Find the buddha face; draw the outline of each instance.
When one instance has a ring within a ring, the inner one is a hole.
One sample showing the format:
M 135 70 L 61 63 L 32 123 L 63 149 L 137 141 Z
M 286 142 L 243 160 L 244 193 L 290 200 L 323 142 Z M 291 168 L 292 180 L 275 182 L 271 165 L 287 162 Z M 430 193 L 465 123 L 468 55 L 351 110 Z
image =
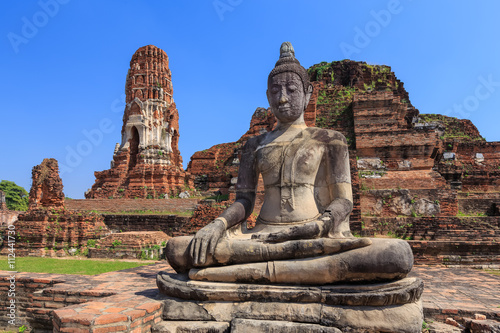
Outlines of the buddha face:
M 297 73 L 289 72 L 283 72 L 275 75 L 270 79 L 267 94 L 268 100 L 272 111 L 276 118 L 282 123 L 288 123 L 293 122 L 301 116 L 306 107 L 310 97 L 310 93 L 305 93 L 302 81 Z

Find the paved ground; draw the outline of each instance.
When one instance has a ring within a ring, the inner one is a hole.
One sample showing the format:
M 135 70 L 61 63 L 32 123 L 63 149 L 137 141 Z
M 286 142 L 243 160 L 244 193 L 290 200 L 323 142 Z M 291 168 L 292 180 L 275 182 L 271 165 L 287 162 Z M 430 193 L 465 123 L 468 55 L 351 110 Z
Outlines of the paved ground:
M 423 299 L 424 311 L 427 319 L 442 320 L 450 317 L 459 319 L 463 317 L 470 317 L 477 313 L 486 315 L 488 318 L 500 321 L 500 276 L 477 270 L 462 268 L 455 268 L 416 266 L 410 275 L 422 278 L 425 284 Z M 159 262 L 153 265 L 139 267 L 116 272 L 106 273 L 94 276 L 62 275 L 34 273 L 20 273 L 17 275 L 35 278 L 55 278 L 66 282 L 56 284 L 51 288 L 62 290 L 83 293 L 90 296 L 104 297 L 115 294 L 130 293 L 154 298 L 157 291 L 155 280 L 157 272 L 161 270 L 167 270 L 172 271 L 171 267 L 165 262 Z M 6 275 L 6 271 L 0 271 L 0 276 Z
M 463 268 L 447 268 L 436 266 L 429 267 L 423 266 L 416 266 L 410 274 L 410 276 L 416 276 L 422 278 L 425 284 L 423 298 L 424 313 L 438 319 L 444 319 L 436 315 L 441 314 L 445 317 L 470 317 L 477 313 L 486 315 L 490 319 L 500 320 L 500 276 L 484 272 L 485 271 Z

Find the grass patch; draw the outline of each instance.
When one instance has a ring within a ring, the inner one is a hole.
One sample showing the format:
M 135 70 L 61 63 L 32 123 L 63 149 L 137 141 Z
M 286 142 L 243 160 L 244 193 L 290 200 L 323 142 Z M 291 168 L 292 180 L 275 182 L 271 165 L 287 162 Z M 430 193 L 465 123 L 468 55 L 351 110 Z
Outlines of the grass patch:
M 19 272 L 51 273 L 58 274 L 96 275 L 108 272 L 126 269 L 152 264 L 152 262 L 131 262 L 108 260 L 67 259 L 45 258 L 39 257 L 17 257 L 15 261 L 16 266 L 15 270 Z M 10 271 L 11 270 L 8 266 L 8 261 L 6 256 L 0 256 L 0 270 Z
M 486 273 L 487 271 L 487 273 L 495 275 L 500 276 L 500 270 L 485 270 Z

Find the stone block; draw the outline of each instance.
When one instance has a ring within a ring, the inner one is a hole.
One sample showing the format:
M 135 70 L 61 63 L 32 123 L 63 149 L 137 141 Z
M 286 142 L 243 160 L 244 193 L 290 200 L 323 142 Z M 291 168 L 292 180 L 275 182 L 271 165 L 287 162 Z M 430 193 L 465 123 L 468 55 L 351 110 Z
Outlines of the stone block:
M 231 333 L 245 333 L 249 332 L 256 333 L 342 333 L 339 329 L 332 327 L 327 327 L 319 325 L 280 321 L 262 320 L 234 319 L 231 323 Z
M 208 313 L 206 309 L 199 305 L 194 302 L 184 301 L 172 299 L 168 299 L 163 301 L 164 306 L 163 313 L 163 319 L 168 320 L 177 320 L 200 321 L 211 321 L 215 319 Z
M 179 332 L 186 333 L 230 333 L 230 322 L 203 321 L 171 321 L 165 322 L 165 321 L 154 325 L 151 330 L 152 333 L 175 333 Z

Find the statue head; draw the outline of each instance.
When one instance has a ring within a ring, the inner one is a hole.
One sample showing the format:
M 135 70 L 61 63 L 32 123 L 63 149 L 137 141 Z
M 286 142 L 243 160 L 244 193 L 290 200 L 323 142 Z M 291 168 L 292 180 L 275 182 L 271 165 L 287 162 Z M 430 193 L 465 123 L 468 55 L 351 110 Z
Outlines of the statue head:
M 300 65 L 299 61 L 295 57 L 295 52 L 290 42 L 286 42 L 281 45 L 280 52 L 280 58 L 273 69 L 270 73 L 268 79 L 268 84 L 267 97 L 272 110 L 277 119 L 282 122 L 290 122 L 294 121 L 302 115 L 310 99 L 313 89 L 308 76 L 306 69 Z

